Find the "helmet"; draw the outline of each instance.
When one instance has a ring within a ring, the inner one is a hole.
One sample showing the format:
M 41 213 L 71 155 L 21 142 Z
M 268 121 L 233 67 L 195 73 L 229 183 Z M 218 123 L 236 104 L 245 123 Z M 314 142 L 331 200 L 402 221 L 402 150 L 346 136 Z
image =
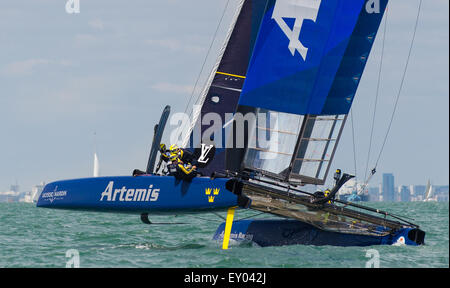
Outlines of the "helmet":
M 169 157 L 170 161 L 175 162 L 179 160 L 179 154 L 175 152 L 176 153 L 173 153 L 171 152 Z
M 180 150 L 179 149 L 179 147 L 178 146 L 174 144 L 175 145 L 171 145 L 169 148 L 170 151 L 173 152 Z
M 166 150 L 166 145 L 162 143 L 160 145 L 160 150 L 161 152 L 165 152 Z
M 183 157 L 183 150 L 181 149 L 176 145 L 172 145 L 169 147 L 170 157 L 171 161 L 180 160 L 181 157 Z

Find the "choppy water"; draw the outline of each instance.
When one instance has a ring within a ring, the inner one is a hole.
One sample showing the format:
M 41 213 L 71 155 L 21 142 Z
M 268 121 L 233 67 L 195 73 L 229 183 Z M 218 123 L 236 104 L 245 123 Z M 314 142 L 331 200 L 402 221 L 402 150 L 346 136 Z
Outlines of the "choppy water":
M 401 246 L 348 247 L 344 248 L 307 246 L 259 247 L 250 245 L 233 246 L 227 251 L 221 250 L 221 244 L 211 239 L 217 227 L 222 221 L 217 215 L 209 214 L 182 216 L 159 216 L 151 217 L 152 222 L 186 222 L 190 225 L 145 225 L 141 223 L 138 215 L 130 215 L 54 210 L 36 208 L 33 204 L 17 203 L 0 203 L 0 267 L 66 267 L 66 262 L 74 258 L 66 257 L 66 252 L 71 249 L 75 249 L 79 252 L 80 267 L 202 267 L 206 268 L 219 267 L 343 267 L 351 267 L 364 268 L 369 258 L 365 257 L 368 249 L 377 249 L 380 259 L 380 267 L 449 267 L 449 203 L 424 203 L 415 202 L 411 203 L 370 203 L 371 206 L 414 218 L 426 233 L 426 245 L 421 247 Z M 235 220 L 255 213 L 249 211 L 238 211 Z

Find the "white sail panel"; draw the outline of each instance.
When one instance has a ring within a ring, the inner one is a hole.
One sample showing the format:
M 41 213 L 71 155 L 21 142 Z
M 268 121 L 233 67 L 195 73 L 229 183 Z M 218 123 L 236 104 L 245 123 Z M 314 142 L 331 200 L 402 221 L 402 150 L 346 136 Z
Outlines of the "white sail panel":
M 290 176 L 290 180 L 296 180 L 316 183 L 320 184 L 324 182 L 338 141 L 341 134 L 346 119 L 346 115 L 323 116 L 315 116 L 309 115 L 302 130 L 294 159 L 293 158 L 292 169 Z
M 246 168 L 263 170 L 267 172 L 275 174 L 282 178 L 286 175 L 292 159 L 300 130 L 303 122 L 304 116 L 270 111 L 259 109 L 256 119 L 256 129 L 252 129 L 249 139 L 248 149 L 244 159 L 244 164 Z

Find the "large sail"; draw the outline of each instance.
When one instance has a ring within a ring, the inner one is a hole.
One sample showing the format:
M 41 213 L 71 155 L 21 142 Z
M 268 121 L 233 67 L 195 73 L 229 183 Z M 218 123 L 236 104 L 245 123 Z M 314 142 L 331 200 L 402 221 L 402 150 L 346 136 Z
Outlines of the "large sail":
M 270 0 L 264 15 L 239 102 L 237 114 L 256 114 L 255 121 L 249 121 L 249 130 L 245 132 L 245 149 L 236 149 L 227 154 L 227 165 L 230 170 L 250 169 L 259 170 L 286 181 L 316 184 L 324 183 L 348 113 L 350 109 L 386 7 L 389 0 Z
M 211 76 L 210 82 L 207 86 L 201 101 L 201 109 L 196 117 L 196 120 L 189 135 L 189 143 L 185 143 L 186 147 L 200 149 L 202 144 L 211 144 L 215 146 L 215 155 L 207 166 L 198 170 L 205 175 L 209 175 L 215 171 L 220 171 L 225 169 L 225 137 L 215 137 L 224 135 L 225 128 L 222 126 L 230 119 L 226 119 L 226 114 L 231 115 L 235 112 L 245 79 L 250 59 L 260 25 L 268 0 L 246 0 L 240 2 L 234 23 L 232 25 L 221 55 L 219 57 L 218 63 Z M 210 133 L 211 129 L 214 129 L 213 125 L 218 125 L 218 129 Z M 213 118 L 209 118 L 210 113 L 215 113 Z

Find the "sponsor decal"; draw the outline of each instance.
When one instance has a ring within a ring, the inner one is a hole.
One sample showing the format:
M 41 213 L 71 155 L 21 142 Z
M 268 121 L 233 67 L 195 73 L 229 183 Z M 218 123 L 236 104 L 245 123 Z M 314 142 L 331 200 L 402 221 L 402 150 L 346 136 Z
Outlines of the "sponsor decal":
M 406 245 L 405 242 L 406 242 L 404 237 L 402 236 L 400 237 L 399 237 L 397 241 L 392 245 L 397 246 L 402 246 Z
M 52 203 L 56 200 L 60 200 L 67 196 L 67 191 L 65 190 L 58 190 L 58 186 L 55 186 L 55 187 L 54 191 L 44 192 L 41 195 L 41 199 L 50 201 Z
M 198 162 L 205 164 L 208 163 L 209 159 L 208 155 L 213 147 L 213 145 L 206 145 L 202 143 L 201 146 L 201 154 L 199 158 L 198 157 Z
M 299 40 L 304 20 L 311 20 L 315 22 L 317 18 L 321 2 L 321 0 L 292 0 L 290 1 L 277 1 L 275 5 L 272 17 L 283 32 L 290 41 L 288 47 L 293 57 L 297 50 L 305 62 L 308 50 Z M 286 23 L 285 19 L 293 19 L 293 26 L 292 28 Z
M 230 233 L 230 239 L 232 239 L 236 241 L 252 241 L 253 237 L 253 234 L 249 234 L 240 232 L 238 233 Z M 223 239 L 225 231 L 222 231 L 219 235 L 219 239 Z
M 205 194 L 208 196 L 208 202 L 210 203 L 214 203 L 215 197 L 220 194 L 220 189 L 218 188 L 206 188 L 205 190 Z
M 158 200 L 160 189 L 154 188 L 153 185 L 149 185 L 148 188 L 127 188 L 125 185 L 120 188 L 114 188 L 114 181 L 110 181 L 105 189 L 101 194 L 100 201 L 105 201 L 112 202 L 116 201 L 121 202 L 153 202 Z

